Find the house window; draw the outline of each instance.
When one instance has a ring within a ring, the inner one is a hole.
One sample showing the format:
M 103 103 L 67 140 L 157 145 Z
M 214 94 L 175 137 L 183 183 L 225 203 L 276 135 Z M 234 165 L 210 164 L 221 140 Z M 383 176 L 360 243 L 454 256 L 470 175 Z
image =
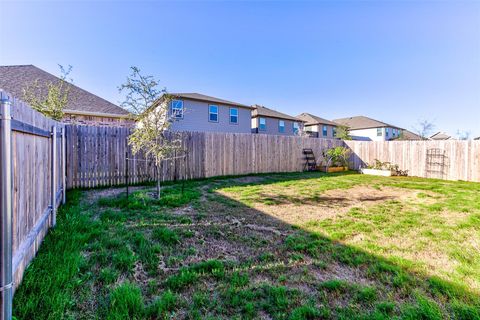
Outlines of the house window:
M 326 130 L 328 130 L 326 125 L 323 125 L 322 132 L 322 133 L 325 138 L 328 134 L 328 131 Z
M 377 128 L 377 136 L 382 136 L 382 128 Z
M 236 108 L 230 108 L 230 123 L 234 124 L 238 124 L 238 109 Z
M 279 120 L 279 125 L 278 129 L 280 133 L 286 132 L 285 131 L 285 121 L 283 120 Z
M 293 132 L 294 134 L 298 134 L 299 132 L 299 126 L 298 122 L 293 122 Z
M 181 100 L 172 100 L 171 105 L 171 109 L 172 117 L 175 118 L 183 118 L 183 101 Z
M 397 131 L 394 127 L 392 130 L 392 135 L 395 136 L 397 132 L 395 131 Z
M 259 130 L 264 131 L 266 130 L 266 119 L 264 118 L 259 118 Z
M 389 128 L 385 128 L 385 134 L 387 138 L 389 135 Z
M 218 106 L 214 105 L 209 105 L 209 121 L 212 122 L 218 122 Z
M 332 127 L 332 136 L 335 137 L 336 137 L 336 127 Z

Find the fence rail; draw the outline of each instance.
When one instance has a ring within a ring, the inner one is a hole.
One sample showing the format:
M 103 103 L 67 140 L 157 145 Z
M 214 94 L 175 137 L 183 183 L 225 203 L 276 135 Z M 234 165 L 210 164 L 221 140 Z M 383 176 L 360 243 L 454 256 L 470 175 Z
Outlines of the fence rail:
M 37 251 L 48 229 L 55 224 L 56 209 L 63 199 L 65 187 L 64 182 L 64 152 L 62 136 L 64 131 L 64 125 L 47 118 L 5 92 L 0 90 L 1 123 L 0 140 L 1 150 L 0 154 L 1 182 L 0 186 L 1 204 L 2 253 L 1 300 L 2 318 L 8 319 L 11 315 L 11 299 L 15 288 L 21 281 L 24 270 Z

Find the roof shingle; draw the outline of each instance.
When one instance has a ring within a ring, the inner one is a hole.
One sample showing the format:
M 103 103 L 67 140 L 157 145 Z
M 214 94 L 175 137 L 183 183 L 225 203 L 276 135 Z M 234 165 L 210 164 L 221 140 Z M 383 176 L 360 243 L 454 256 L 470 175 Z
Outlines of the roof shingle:
M 301 114 L 296 116 L 296 118 L 300 119 L 306 122 L 306 125 L 311 125 L 324 124 L 328 125 L 337 126 L 338 124 L 323 118 L 313 115 L 309 113 L 303 113 Z
M 0 66 L 0 87 L 20 99 L 24 98 L 24 90 L 38 81 L 39 85 L 43 87 L 50 83 L 58 83 L 61 79 L 33 65 L 17 65 L 15 66 Z M 84 113 L 103 114 L 106 116 L 126 116 L 130 113 L 122 108 L 96 95 L 67 82 L 70 90 L 70 98 L 65 110 L 66 113 L 75 113 L 75 111 Z
M 285 114 L 269 108 L 262 106 L 258 105 L 254 105 L 253 107 L 254 109 L 252 113 L 252 117 L 262 116 L 289 120 L 295 121 L 304 122 L 304 120 Z
M 336 119 L 332 120 L 340 125 L 349 127 L 352 130 L 373 128 L 390 127 L 402 129 L 400 127 L 388 124 L 384 122 L 380 121 L 364 116 L 357 116 L 353 117 L 344 118 Z

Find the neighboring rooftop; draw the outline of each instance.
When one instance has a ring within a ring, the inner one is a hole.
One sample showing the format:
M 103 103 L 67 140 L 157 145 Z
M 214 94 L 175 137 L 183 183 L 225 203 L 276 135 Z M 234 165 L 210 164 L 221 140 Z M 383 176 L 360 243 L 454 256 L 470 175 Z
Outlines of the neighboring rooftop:
M 335 126 L 339 125 L 338 124 L 323 118 L 313 115 L 309 113 L 303 113 L 295 117 L 304 121 L 306 125 L 312 125 L 325 124 Z
M 401 135 L 393 139 L 394 140 L 426 140 L 419 135 L 408 130 L 404 129 L 403 128 Z
M 391 125 L 381 121 L 377 120 L 364 116 L 355 116 L 353 117 L 343 118 L 332 120 L 337 124 L 349 127 L 352 130 L 364 129 L 375 128 L 387 127 L 400 128 L 397 126 Z
M 47 83 L 58 83 L 61 79 L 33 65 L 15 65 L 13 66 L 0 66 L 0 88 L 6 91 L 21 100 L 24 98 L 24 90 L 35 83 L 37 81 L 40 86 L 46 88 Z M 102 114 L 114 116 L 125 116 L 129 114 L 126 110 L 96 95 L 67 82 L 70 89 L 70 100 L 65 110 L 66 113 L 76 113 L 74 112 L 97 114 Z M 37 94 L 45 94 L 46 92 L 42 91 Z
M 264 116 L 267 117 L 282 119 L 290 120 L 295 121 L 304 122 L 303 120 L 286 114 L 280 112 L 263 106 L 257 105 L 253 105 L 254 109 L 252 113 L 252 117 Z
M 175 97 L 186 99 L 195 100 L 199 101 L 210 102 L 227 105 L 243 107 L 251 109 L 252 107 L 247 105 L 222 99 L 210 96 L 197 93 L 168 93 L 171 95 Z
M 435 140 L 449 140 L 453 138 L 445 132 L 438 132 L 436 133 L 430 137 L 430 139 Z
M 475 140 L 480 140 L 480 136 L 475 138 L 473 139 Z

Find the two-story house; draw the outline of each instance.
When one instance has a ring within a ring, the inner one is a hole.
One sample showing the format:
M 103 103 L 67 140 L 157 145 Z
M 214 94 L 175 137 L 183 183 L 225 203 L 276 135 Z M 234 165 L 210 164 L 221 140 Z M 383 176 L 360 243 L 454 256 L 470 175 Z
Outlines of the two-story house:
M 309 113 L 301 113 L 295 117 L 305 122 L 304 127 L 304 131 L 312 137 L 323 138 L 333 138 L 336 136 L 336 132 L 337 124 L 333 122 L 323 118 L 313 115 Z
M 356 116 L 354 117 L 344 118 L 332 120 L 337 124 L 345 126 L 349 128 L 349 132 L 353 140 L 376 141 L 386 141 L 398 138 L 401 134 L 403 129 L 365 116 Z
M 194 131 L 217 132 L 251 133 L 251 115 L 252 107 L 247 105 L 218 98 L 197 93 L 169 93 L 174 98 L 170 103 L 170 108 L 171 116 L 173 120 L 171 129 L 175 131 Z
M 258 105 L 254 105 L 251 115 L 251 127 L 252 133 L 279 135 L 299 135 L 303 130 L 304 121 L 295 117 L 288 115 L 266 107 Z

